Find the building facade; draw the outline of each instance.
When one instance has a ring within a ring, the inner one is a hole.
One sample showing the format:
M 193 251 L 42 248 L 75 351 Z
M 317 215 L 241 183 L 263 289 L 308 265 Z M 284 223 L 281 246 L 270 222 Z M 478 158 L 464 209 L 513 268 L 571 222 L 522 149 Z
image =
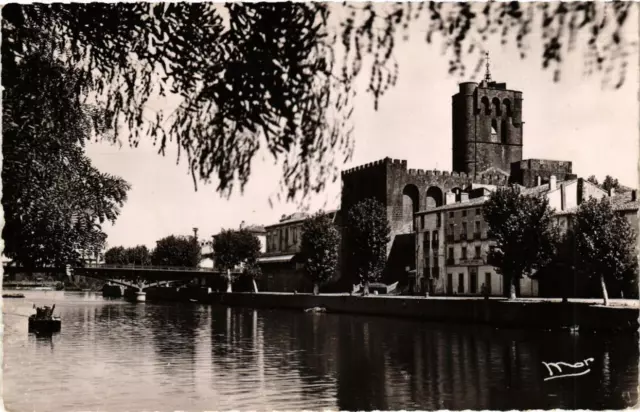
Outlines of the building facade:
M 463 192 L 458 196 L 451 192 L 446 194 L 447 201 L 445 205 L 420 211 L 416 215 L 416 276 L 410 282 L 411 290 L 418 293 L 428 292 L 439 295 L 482 295 L 483 285 L 491 296 L 503 296 L 508 287 L 504 279 L 487 260 L 491 248 L 495 246 L 495 241 L 488 236 L 489 227 L 482 215 L 482 208 L 489 195 L 496 187 L 485 186 L 480 188 L 470 188 L 468 193 Z M 555 176 L 551 176 L 549 182 L 528 188 L 521 188 L 523 194 L 544 196 L 548 199 L 550 207 L 554 210 L 556 223 L 562 227 L 568 227 L 567 212 L 575 210 L 578 205 L 590 197 L 601 198 L 607 196 L 606 192 L 589 182 L 582 179 L 576 179 L 558 182 Z M 518 296 L 536 296 L 540 294 L 538 280 L 527 277 L 523 277 L 516 286 Z
M 299 256 L 304 222 L 311 215 L 304 213 L 297 213 L 287 216 L 282 216 L 279 222 L 265 227 L 266 251 L 258 260 L 263 273 L 260 286 L 262 290 L 296 292 L 309 292 L 313 291 L 313 285 L 307 278 L 304 272 L 303 264 Z M 336 225 L 340 225 L 340 214 L 338 209 L 326 212 Z M 340 276 L 338 271 L 336 277 Z
M 510 184 L 517 184 L 527 187 L 534 187 L 549 183 L 553 176 L 556 181 L 575 180 L 571 162 L 543 159 L 522 159 L 522 151 L 524 146 L 522 92 L 508 89 L 506 84 L 493 82 L 489 76 L 479 83 L 468 82 L 460 84 L 458 92 L 452 98 L 452 156 L 453 172 L 445 171 L 407 168 L 407 161 L 387 158 L 342 172 L 341 210 L 346 213 L 357 203 L 367 198 L 375 198 L 385 207 L 391 231 L 390 240 L 387 246 L 387 260 L 382 280 L 388 283 L 398 281 L 403 284 L 417 269 L 416 253 L 422 246 L 416 243 L 416 222 L 414 218 L 417 212 L 441 207 L 446 204 L 446 194 L 459 200 L 461 196 L 477 196 L 483 187 L 495 187 Z M 358 283 L 356 278 L 348 278 L 344 283 Z M 342 272 L 348 275 L 345 264 Z M 449 217 L 443 216 L 441 224 Z M 461 248 L 457 253 L 463 253 Z

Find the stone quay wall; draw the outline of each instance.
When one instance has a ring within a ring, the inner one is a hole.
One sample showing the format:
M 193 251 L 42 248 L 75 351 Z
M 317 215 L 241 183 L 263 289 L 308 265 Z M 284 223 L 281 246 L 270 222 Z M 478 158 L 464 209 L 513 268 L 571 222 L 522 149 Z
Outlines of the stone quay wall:
M 202 294 L 198 300 L 203 303 L 256 308 L 303 310 L 316 307 L 324 308 L 326 312 L 416 318 L 428 321 L 459 323 L 479 323 L 502 327 L 545 329 L 559 329 L 577 326 L 582 330 L 637 330 L 639 313 L 638 308 L 618 307 L 609 307 L 575 302 L 513 301 L 490 299 L 458 299 L 431 297 L 410 297 L 327 295 L 268 293 L 218 293 Z

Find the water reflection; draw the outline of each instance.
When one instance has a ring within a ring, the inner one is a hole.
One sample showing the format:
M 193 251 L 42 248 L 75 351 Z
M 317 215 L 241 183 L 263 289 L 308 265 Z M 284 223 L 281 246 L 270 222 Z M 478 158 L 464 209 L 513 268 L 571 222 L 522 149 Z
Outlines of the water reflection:
M 638 369 L 638 335 L 603 336 L 599 335 L 496 330 L 482 327 L 432 324 L 400 319 L 231 308 L 190 304 L 138 304 L 103 300 L 95 295 L 52 295 L 35 295 L 23 302 L 5 302 L 5 401 L 9 410 L 108 410 L 262 410 L 339 409 L 343 410 L 436 409 L 621 409 L 637 403 Z M 26 334 L 26 312 L 37 299 L 54 300 L 64 321 L 61 333 L 47 337 Z M 576 362 L 593 357 L 591 372 L 581 377 L 543 381 L 548 372 L 541 362 Z

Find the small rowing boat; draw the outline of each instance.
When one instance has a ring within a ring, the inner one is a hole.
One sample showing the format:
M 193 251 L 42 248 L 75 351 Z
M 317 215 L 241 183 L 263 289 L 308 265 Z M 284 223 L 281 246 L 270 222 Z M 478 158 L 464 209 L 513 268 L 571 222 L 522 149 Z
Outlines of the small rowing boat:
M 36 310 L 36 314 L 31 315 L 29 318 L 29 332 L 46 333 L 57 332 L 61 330 L 61 320 L 59 316 L 54 316 L 53 312 L 55 308 L 55 303 L 52 307 L 45 306 L 42 308 L 34 306 Z

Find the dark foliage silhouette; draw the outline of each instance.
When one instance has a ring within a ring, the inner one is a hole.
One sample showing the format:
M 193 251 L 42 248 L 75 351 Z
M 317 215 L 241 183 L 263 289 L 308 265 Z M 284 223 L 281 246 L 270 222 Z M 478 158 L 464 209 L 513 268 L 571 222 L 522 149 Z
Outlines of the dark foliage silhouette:
M 409 36 L 412 27 L 426 27 L 426 44 L 443 46 L 443 51 L 450 59 L 450 73 L 466 77 L 470 71 L 464 62 L 476 59 L 475 72 L 479 70 L 486 42 L 497 35 L 504 44 L 514 42 L 525 58 L 534 28 L 540 28 L 543 68 L 550 68 L 558 81 L 566 54 L 583 50 L 585 74 L 602 73 L 604 80 L 618 87 L 623 83 L 629 56 L 638 46 L 625 36 L 624 26 L 638 6 L 631 2 L 520 3 L 516 2 L 344 4 L 320 3 L 140 3 L 109 3 L 9 5 L 3 8 L 2 67 L 11 69 L 27 56 L 39 56 L 79 70 L 83 86 L 78 88 L 78 101 L 95 96 L 105 114 L 104 121 L 115 129 L 114 141 L 126 127 L 131 145 L 136 146 L 142 137 L 153 138 L 162 154 L 171 140 L 186 158 L 195 183 L 217 180 L 217 191 L 229 195 L 237 184 L 242 188 L 251 175 L 251 163 L 260 148 L 266 148 L 283 167 L 282 185 L 288 200 L 311 191 L 319 191 L 336 176 L 341 161 L 350 158 L 353 146 L 350 120 L 357 76 L 369 72 L 368 90 L 376 107 L 381 97 L 398 80 L 399 68 L 394 56 L 395 44 Z M 152 102 L 168 94 L 177 99 L 171 107 L 156 111 Z
M 10 67 L 3 66 L 3 121 L 2 146 L 3 156 L 2 179 L 2 201 L 5 223 L 3 230 L 4 254 L 18 264 L 30 268 L 80 263 L 82 255 L 94 255 L 102 250 L 106 237 L 102 229 L 104 222 L 115 222 L 130 186 L 122 179 L 99 172 L 84 154 L 84 144 L 93 132 L 102 133 L 106 130 L 99 110 L 80 102 L 77 97 L 82 87 L 81 73 L 30 55 Z

